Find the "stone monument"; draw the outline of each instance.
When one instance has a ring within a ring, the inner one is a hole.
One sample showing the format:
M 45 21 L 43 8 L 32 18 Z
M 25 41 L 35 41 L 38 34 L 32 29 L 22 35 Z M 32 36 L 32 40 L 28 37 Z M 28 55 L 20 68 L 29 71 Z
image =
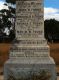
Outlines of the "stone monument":
M 16 36 L 16 42 L 13 42 L 12 46 L 10 50 L 9 60 L 5 63 L 4 68 L 4 80 L 56 80 L 56 76 L 55 65 L 54 61 L 50 56 L 50 49 L 48 45 L 47 46 L 47 42 L 44 37 L 44 3 L 43 5 L 44 1 L 42 0 L 16 0 L 16 17 L 15 28 L 16 32 L 15 30 Z

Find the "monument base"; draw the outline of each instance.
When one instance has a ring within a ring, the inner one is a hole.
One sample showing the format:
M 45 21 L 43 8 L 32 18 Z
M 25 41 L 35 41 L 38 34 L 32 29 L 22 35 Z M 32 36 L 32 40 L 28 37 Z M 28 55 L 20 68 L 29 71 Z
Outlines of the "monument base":
M 56 78 L 55 65 L 55 64 L 52 58 L 50 57 L 45 59 L 44 57 L 42 58 L 36 59 L 38 58 L 34 59 L 26 59 L 28 58 L 24 59 L 17 59 L 19 60 L 10 59 L 5 63 L 4 68 L 4 73 L 5 71 L 4 76 L 4 80 L 58 80 Z

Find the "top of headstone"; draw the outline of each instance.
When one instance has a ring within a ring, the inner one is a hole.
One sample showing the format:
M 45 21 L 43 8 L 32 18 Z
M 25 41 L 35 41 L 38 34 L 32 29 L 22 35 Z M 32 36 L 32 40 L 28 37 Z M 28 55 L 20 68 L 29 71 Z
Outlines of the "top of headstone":
M 37 1 L 35 0 L 15 0 L 18 1 Z M 44 1 L 42 0 L 37 0 L 40 1 Z
M 24 37 L 26 39 L 39 38 L 39 39 L 44 37 L 44 19 L 43 18 L 44 14 L 43 1 L 44 0 L 17 0 L 16 3 L 16 27 L 15 28 L 16 32 L 16 36 L 17 40 L 24 40 Z

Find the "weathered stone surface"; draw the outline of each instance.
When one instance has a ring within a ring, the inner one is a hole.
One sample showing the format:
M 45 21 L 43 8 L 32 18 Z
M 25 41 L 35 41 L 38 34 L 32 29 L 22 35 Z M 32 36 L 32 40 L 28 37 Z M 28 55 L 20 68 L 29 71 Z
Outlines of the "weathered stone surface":
M 26 38 L 37 38 L 41 39 L 39 38 L 44 37 L 44 26 L 43 13 L 43 6 L 42 1 L 38 0 L 32 1 L 33 0 L 27 1 L 24 0 L 24 1 L 19 0 L 21 1 L 17 1 L 16 4 L 17 9 L 16 10 L 16 35 L 17 39 Z
M 22 78 L 24 78 L 24 80 L 26 80 L 26 78 L 28 78 L 27 80 L 35 80 L 35 79 L 32 79 L 32 78 L 30 79 L 31 75 L 39 75 L 40 76 L 41 71 L 47 71 L 47 74 L 49 72 L 51 76 L 50 79 L 47 80 L 56 80 L 56 75 L 55 75 L 55 66 L 54 66 L 54 63 L 53 63 L 54 61 L 48 58 L 46 60 L 45 58 L 37 59 L 37 58 L 36 59 L 19 59 L 19 60 L 12 60 L 12 59 L 7 62 L 5 67 L 5 72 L 7 73 L 5 74 L 5 80 L 8 80 L 9 77 L 12 76 L 15 78 L 15 80 L 18 80 L 19 78 L 21 78 L 20 80 L 23 80 Z M 38 80 L 37 78 L 36 80 Z M 46 80 L 45 78 L 44 80 Z M 35 77 L 35 76 L 34 76 Z M 47 77 L 47 76 L 46 77 Z M 39 80 L 40 80 L 40 79 Z
M 31 45 L 33 46 L 23 46 L 25 47 L 21 46 L 18 46 L 14 47 L 16 46 L 12 47 L 12 48 L 10 52 L 10 58 L 22 58 L 20 57 L 29 58 L 36 58 L 34 57 L 39 58 L 43 57 L 46 58 L 47 57 L 48 59 L 49 55 L 49 51 L 50 53 L 49 46 L 35 46 Z
M 54 61 L 50 56 L 50 49 L 48 45 L 47 46 L 47 42 L 44 37 L 44 18 L 43 20 L 44 13 L 43 4 L 43 0 L 16 0 L 16 21 L 15 25 L 16 33 L 16 38 L 18 40 L 14 43 L 13 44 L 13 45 L 10 50 L 9 60 L 5 63 L 4 68 L 4 80 L 56 80 L 55 62 Z

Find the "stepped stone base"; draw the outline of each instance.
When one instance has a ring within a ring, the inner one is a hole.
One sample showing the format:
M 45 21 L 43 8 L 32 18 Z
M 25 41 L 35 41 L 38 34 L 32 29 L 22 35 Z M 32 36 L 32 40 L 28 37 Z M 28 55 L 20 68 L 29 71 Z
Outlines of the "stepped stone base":
M 18 46 L 16 45 L 11 48 L 9 58 L 12 59 L 27 58 L 35 58 L 46 57 L 44 58 L 49 57 L 49 52 L 50 50 L 48 45 L 44 46 L 40 45 L 42 46 L 33 46 L 35 45 L 29 46 Z
M 6 62 L 4 68 L 5 75 L 4 76 L 4 80 L 56 80 L 56 75 L 55 68 L 55 64 L 52 58 L 45 58 L 47 59 L 43 58 L 39 58 L 39 61 L 36 57 L 36 59 L 29 59 L 25 58 L 27 59 L 17 59 L 19 60 L 8 59 L 10 60 Z
M 44 18 L 43 20 L 44 15 L 43 4 L 43 0 L 16 0 L 16 18 L 15 27 L 16 39 L 18 39 L 13 42 L 13 46 L 11 47 L 10 52 L 9 60 L 5 63 L 4 68 L 4 80 L 56 80 L 55 64 L 53 59 L 51 58 L 50 57 L 49 52 L 50 54 L 49 50 L 50 52 L 49 46 L 48 46 L 46 41 L 44 37 Z

